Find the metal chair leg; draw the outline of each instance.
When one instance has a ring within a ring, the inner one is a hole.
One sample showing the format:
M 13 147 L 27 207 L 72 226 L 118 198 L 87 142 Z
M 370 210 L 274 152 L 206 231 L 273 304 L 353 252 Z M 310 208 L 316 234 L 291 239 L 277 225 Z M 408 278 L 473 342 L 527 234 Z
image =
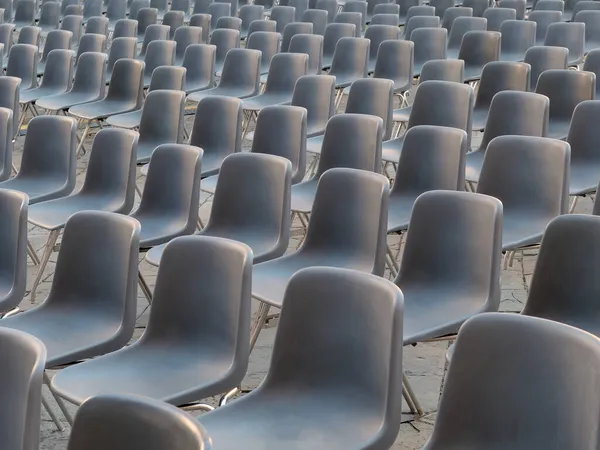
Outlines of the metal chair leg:
M 47 386 L 51 394 L 57 403 L 68 423 L 72 426 L 73 424 L 73 419 L 71 415 L 68 411 L 64 402 L 62 398 L 53 392 L 50 386 L 50 380 L 45 370 L 44 373 L 44 382 Z
M 419 416 L 423 416 L 423 411 L 421 406 L 413 390 L 405 373 L 403 371 L 403 389 L 405 388 L 408 396 L 414 404 L 414 408 Z
M 64 431 L 64 427 L 54 412 L 51 406 L 47 401 L 42 394 L 42 405 L 49 415 L 54 423 L 58 431 Z
M 153 295 L 151 290 L 143 276 L 141 272 L 138 269 L 138 281 L 139 285 L 147 300 L 150 305 L 152 304 Z
M 32 261 L 35 266 L 39 266 L 40 262 L 40 260 L 33 246 L 29 240 L 28 238 L 27 243 L 27 249 L 28 255 Z
M 261 301 L 260 302 L 259 311 L 258 309 L 257 315 L 251 327 L 250 348 L 250 352 L 252 351 L 257 341 L 259 335 L 266 322 L 267 317 L 270 307 L 271 306 Z
M 38 270 L 37 274 L 30 293 L 30 299 L 31 303 L 35 303 L 36 294 L 36 290 L 40 282 L 45 268 L 48 262 L 53 250 L 55 244 L 60 234 L 61 230 L 60 229 L 56 230 L 51 231 L 44 249 L 44 251 Z

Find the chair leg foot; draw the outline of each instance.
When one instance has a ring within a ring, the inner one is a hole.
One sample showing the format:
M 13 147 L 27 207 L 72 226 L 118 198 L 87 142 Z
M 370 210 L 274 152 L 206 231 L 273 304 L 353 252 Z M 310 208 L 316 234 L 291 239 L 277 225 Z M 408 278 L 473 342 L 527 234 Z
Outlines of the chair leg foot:
M 219 406 L 224 406 L 231 398 L 232 397 L 241 391 L 239 387 L 234 387 L 223 395 L 220 400 L 219 402 Z

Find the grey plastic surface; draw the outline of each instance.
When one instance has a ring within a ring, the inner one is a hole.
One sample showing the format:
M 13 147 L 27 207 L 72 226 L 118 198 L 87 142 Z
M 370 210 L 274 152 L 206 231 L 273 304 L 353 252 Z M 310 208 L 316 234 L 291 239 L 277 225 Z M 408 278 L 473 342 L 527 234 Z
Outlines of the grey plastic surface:
M 535 91 L 539 77 L 543 71 L 554 69 L 567 69 L 568 49 L 561 47 L 556 47 L 534 46 L 527 50 L 523 61 L 531 66 L 530 87 L 531 90 Z
M 384 25 L 378 25 L 370 24 L 365 33 L 364 37 L 370 41 L 369 56 L 367 66 L 367 71 L 370 73 L 374 71 L 375 67 L 380 44 L 385 41 L 390 40 L 398 40 L 400 37 L 400 31 L 398 26 Z
M 63 49 L 57 49 L 50 51 L 47 59 L 46 66 L 42 80 L 39 86 L 35 88 L 23 91 L 20 95 L 20 103 L 25 104 L 31 102 L 35 102 L 42 97 L 64 93 L 71 87 L 73 76 L 73 71 L 75 56 L 74 51 Z
M 531 21 L 517 20 L 505 20 L 500 27 L 501 37 L 501 47 L 500 60 L 505 61 L 524 61 L 526 50 L 535 45 L 537 23 Z

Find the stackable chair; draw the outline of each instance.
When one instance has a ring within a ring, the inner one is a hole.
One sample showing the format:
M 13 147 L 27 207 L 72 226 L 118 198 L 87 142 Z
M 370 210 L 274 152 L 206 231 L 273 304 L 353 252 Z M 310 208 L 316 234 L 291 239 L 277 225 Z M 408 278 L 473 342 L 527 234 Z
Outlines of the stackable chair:
M 88 52 L 94 52 L 103 53 L 105 52 L 106 36 L 101 34 L 84 34 L 79 41 L 79 45 L 77 47 L 77 53 L 75 59 L 75 67 L 76 67 L 82 54 Z
M 239 17 L 242 21 L 241 25 L 240 34 L 241 39 L 245 39 L 249 36 L 250 26 L 253 21 L 258 20 L 263 20 L 264 14 L 264 6 L 255 4 L 247 4 L 240 7 L 239 13 Z
M 19 88 L 22 93 L 25 90 L 33 88 L 37 86 L 37 75 L 38 53 L 38 49 L 36 46 L 29 44 L 14 44 L 11 49 L 9 55 L 6 71 L 6 76 L 16 77 L 21 79 L 21 83 Z
M 16 139 L 20 131 L 18 114 L 20 114 L 20 87 L 21 79 L 16 77 L 2 76 L 0 79 L 0 107 L 6 108 L 12 111 L 13 115 L 11 120 L 13 124 L 13 133 L 12 138 Z M 6 173 L 6 177 L 10 176 L 10 173 Z
M 327 16 L 328 18 L 328 12 L 324 10 L 318 9 L 308 9 L 303 13 L 301 21 L 311 23 L 313 27 L 312 32 L 317 35 L 323 36 L 326 27 L 328 23 Z M 393 17 L 397 18 L 397 15 Z
M 144 69 L 143 84 L 144 88 L 149 87 L 153 71 L 160 66 L 172 66 L 175 61 L 175 54 L 176 42 L 165 40 L 157 40 L 149 43 L 144 60 Z
M 293 37 L 290 43 L 288 50 L 289 53 L 301 53 L 308 55 L 308 59 L 307 74 L 320 74 L 322 65 L 323 41 L 323 36 L 315 34 L 300 34 Z
M 585 27 L 585 39 L 584 50 L 586 54 L 592 51 L 600 48 L 600 10 L 584 10 L 577 14 L 577 15 L 573 21 L 583 23 Z M 580 0 L 581 2 L 586 0 Z
M 484 66 L 491 62 L 499 60 L 500 55 L 501 33 L 492 31 L 471 31 L 464 34 L 458 56 L 458 59 L 463 60 L 465 64 L 464 71 L 464 81 L 467 82 L 477 81 L 481 76 Z
M 289 47 L 292 37 L 298 34 L 312 34 L 313 30 L 313 24 L 305 22 L 293 22 L 286 25 L 282 34 L 281 47 L 281 52 L 289 52 Z
M 596 76 L 596 80 L 600 75 L 600 48 L 597 50 L 593 50 L 587 54 L 583 67 L 583 71 L 593 72 Z M 595 98 L 600 99 L 599 91 L 600 89 L 600 83 L 596 83 L 596 94 Z M 566 63 L 565 64 L 564 68 L 566 68 Z M 566 56 L 564 60 L 566 61 Z
M 335 106 L 334 102 L 335 92 L 335 81 L 334 77 L 326 75 L 306 75 L 297 80 L 291 102 L 291 105 L 301 107 L 307 109 L 307 119 L 306 136 L 308 138 L 320 135 L 324 133 L 327 122 L 335 113 Z
M 17 31 L 24 27 L 29 26 L 34 24 L 37 6 L 35 0 L 19 0 L 16 5 L 14 18 L 13 22 Z
M 506 21 L 511 20 L 516 20 L 516 10 L 507 8 L 488 8 L 485 12 L 483 16 L 487 21 L 487 31 L 496 31 L 500 32 L 502 24 Z
M 400 26 L 404 25 L 408 22 L 409 18 L 407 18 L 409 11 L 411 7 L 416 7 L 421 6 L 421 0 L 401 0 L 397 2 L 400 8 L 399 10 Z M 435 7 L 432 11 L 431 15 L 434 15 Z
M 112 31 L 112 37 L 113 41 L 119 38 L 135 38 L 137 42 L 138 28 L 138 24 L 137 20 L 127 19 L 120 19 L 116 21 L 116 22 Z
M 140 9 L 135 18 L 137 22 L 137 38 L 138 42 L 143 42 L 145 39 L 146 33 L 149 27 L 157 24 L 158 18 L 158 10 L 155 8 L 151 8 L 145 7 Z M 130 15 L 130 21 L 132 18 Z
M 341 23 L 354 25 L 354 37 L 361 37 L 363 30 L 363 15 L 358 12 L 344 12 L 344 11 L 337 14 L 335 18 L 334 23 Z
M 110 48 L 108 55 L 108 60 L 106 68 L 105 79 L 106 84 L 110 83 L 110 82 L 115 64 L 119 59 L 132 59 L 135 57 L 136 47 L 136 41 L 135 37 L 124 37 L 113 39 Z
M 8 179 L 12 173 L 13 167 L 12 161 L 13 141 L 15 135 L 14 128 L 14 118 L 13 109 L 1 106 L 0 107 L 0 181 L 4 181 Z
M 403 35 L 404 39 L 409 40 L 412 33 L 415 29 L 422 28 L 440 28 L 440 18 L 436 16 L 433 15 L 429 16 L 416 16 L 411 18 L 407 23 L 403 29 Z
M 533 11 L 528 15 L 528 20 L 531 21 L 536 22 L 536 45 L 544 45 L 546 35 L 548 28 L 552 23 L 561 22 L 562 18 L 562 11 Z
M 17 43 L 22 44 L 27 44 L 34 45 L 39 47 L 41 42 L 41 28 L 34 26 L 27 26 L 22 28 L 19 32 Z
M 536 27 L 536 23 L 531 21 L 517 20 L 508 20 L 503 22 L 500 28 L 501 38 L 501 46 L 500 61 L 523 61 L 526 53 L 529 48 L 535 45 Z
M 444 13 L 441 24 L 442 27 L 450 30 L 454 21 L 458 17 L 473 17 L 473 11 L 471 8 L 458 6 L 459 7 L 448 8 Z
M 152 42 L 156 40 L 168 40 L 169 32 L 170 28 L 164 25 L 152 24 L 147 27 L 144 35 L 142 45 L 140 51 L 141 52 L 137 55 L 137 59 L 144 60 L 148 46 Z
M 367 65 L 367 69 L 368 73 L 372 73 L 374 71 L 378 54 L 380 44 L 385 41 L 392 40 L 398 40 L 400 37 L 400 32 L 398 26 L 382 25 L 375 25 L 371 24 L 366 31 L 364 37 L 370 41 L 369 57 Z
M 82 35 L 83 27 L 83 17 L 80 15 L 68 15 L 63 18 L 60 25 L 60 30 L 66 31 L 70 31 L 72 33 L 71 46 L 76 48 L 78 44 Z
M 352 84 L 356 80 L 367 77 L 368 71 L 368 65 L 370 41 L 363 38 L 341 38 L 338 42 L 331 62 L 331 66 L 328 74 L 336 78 L 336 86 L 337 92 L 336 107 L 339 107 L 343 98 L 344 89 Z
M 193 26 L 202 28 L 203 32 L 202 33 L 202 43 L 208 43 L 209 40 L 211 16 L 208 14 L 194 14 L 190 17 L 189 26 Z M 201 2 L 197 2 L 196 5 L 200 3 Z
M 381 43 L 378 50 L 376 63 L 373 74 L 373 78 L 379 78 L 393 80 L 394 94 L 400 98 L 401 104 L 406 103 L 406 94 L 412 86 L 413 76 L 414 56 L 414 45 L 411 41 L 389 40 Z
M 458 58 L 463 38 L 466 33 L 473 31 L 487 31 L 487 21 L 485 18 L 471 17 L 457 17 L 454 22 L 452 28 L 448 33 L 447 56 L 449 58 Z
M 334 53 L 339 40 L 344 37 L 354 37 L 356 28 L 354 25 L 346 23 L 331 23 L 326 27 L 324 35 L 322 68 L 325 70 L 330 68 Z
M 240 35 L 239 31 L 230 29 L 217 29 L 213 31 L 210 40 L 210 44 L 216 46 L 215 65 L 215 72 L 219 75 L 222 71 L 226 57 L 230 50 L 240 47 Z
M 524 20 L 525 16 L 526 10 L 531 7 L 526 0 L 499 0 L 496 5 L 500 8 L 504 8 L 513 9 L 516 11 L 516 20 Z
M 72 34 L 70 31 L 60 30 L 53 30 L 48 33 L 41 57 L 37 65 L 37 76 L 42 76 L 44 73 L 46 62 L 49 54 L 52 50 L 59 49 L 70 49 L 71 47 Z
M 556 47 L 534 46 L 527 50 L 524 58 L 524 62 L 530 65 L 531 69 L 530 90 L 535 91 L 539 77 L 544 71 L 554 69 L 567 70 L 568 54 L 568 49 L 561 47 Z

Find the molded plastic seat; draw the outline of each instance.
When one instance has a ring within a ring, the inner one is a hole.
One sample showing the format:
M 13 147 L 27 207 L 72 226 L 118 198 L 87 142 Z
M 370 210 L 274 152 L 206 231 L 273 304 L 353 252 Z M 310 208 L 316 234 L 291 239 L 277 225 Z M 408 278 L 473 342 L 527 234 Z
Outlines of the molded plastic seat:
M 297 80 L 292 98 L 291 105 L 305 108 L 307 111 L 307 137 L 311 137 L 323 134 L 328 120 L 332 117 L 335 112 L 334 98 L 335 86 L 335 81 L 334 77 L 323 75 L 318 76 L 312 75 L 306 75 Z
M 154 8 L 145 7 L 140 9 L 135 18 L 138 22 L 137 31 L 137 38 L 138 42 L 143 42 L 145 39 L 146 32 L 151 25 L 156 25 L 158 21 L 158 10 Z
M 539 77 L 544 71 L 552 69 L 567 69 L 568 49 L 561 47 L 556 47 L 534 46 L 527 50 L 525 54 L 524 62 L 531 66 L 530 89 L 535 91 Z
M 407 131 L 403 151 L 400 157 L 394 183 L 391 188 L 388 211 L 387 233 L 398 233 L 407 230 L 415 200 L 424 192 L 435 190 L 464 190 L 465 157 L 467 150 L 467 136 L 464 131 L 452 128 L 423 125 L 414 127 Z
M 90 52 L 104 53 L 105 49 L 106 37 L 105 35 L 97 34 L 84 34 L 79 41 L 75 62 L 75 66 L 77 66 L 79 59 L 83 53 Z
M 346 37 L 355 37 L 355 26 L 347 23 L 333 23 L 326 26 L 324 37 L 322 68 L 327 69 L 330 67 L 337 44 L 340 39 Z
M 60 30 L 52 30 L 47 35 L 47 37 L 41 57 L 37 65 L 37 76 L 41 76 L 44 75 L 45 68 L 47 59 L 49 54 L 52 50 L 59 49 L 67 50 L 71 48 L 72 33 L 70 31 Z
M 580 21 L 577 18 L 578 13 L 582 11 L 589 11 L 600 10 L 600 5 L 594 3 L 594 1 L 586 0 L 578 0 L 573 6 L 573 12 L 572 10 L 571 20 L 576 21 Z M 564 15 L 567 16 L 567 14 L 565 11 Z
M 433 15 L 429 16 L 417 16 L 410 18 L 404 28 L 404 39 L 410 39 L 412 33 L 415 29 L 422 28 L 439 28 L 441 23 L 439 17 Z
M 327 11 L 327 23 L 333 23 L 336 15 L 337 15 L 339 7 L 337 0 L 317 0 L 314 5 L 310 4 L 311 8 L 323 10 Z
M 398 26 L 382 25 L 373 25 L 371 24 L 365 33 L 365 39 L 370 40 L 369 55 L 367 65 L 367 71 L 370 73 L 375 70 L 376 63 L 379 47 L 382 42 L 390 40 L 396 40 L 400 39 L 400 32 Z
M 542 137 L 546 135 L 550 103 L 548 98 L 542 95 L 528 92 L 521 92 L 505 90 L 495 94 L 491 101 L 484 132 L 481 142 L 476 150 L 468 153 L 466 157 L 467 166 L 466 171 L 466 179 L 471 182 L 478 182 L 487 147 L 494 138 L 505 135 Z
M 73 51 L 57 49 L 50 52 L 47 59 L 46 69 L 43 77 L 40 86 L 35 88 L 24 91 L 20 94 L 20 104 L 34 103 L 41 98 L 48 96 L 65 93 L 71 86 L 73 75 L 74 55 Z
M 487 31 L 501 31 L 501 27 L 504 22 L 508 20 L 516 20 L 516 10 L 507 8 L 488 8 L 484 13 L 483 17 L 487 19 Z
M 583 71 L 593 72 L 596 76 L 596 80 L 600 75 L 600 48 L 597 50 L 593 50 L 587 54 L 583 67 Z M 595 98 L 600 99 L 600 83 L 596 83 L 596 89 Z M 566 69 L 566 63 L 564 67 Z
M 435 15 L 441 18 L 443 18 L 446 10 L 455 7 L 454 0 L 434 0 L 429 2 L 429 5 L 434 7 L 435 9 Z
M 167 450 L 169 444 L 165 444 L 172 438 L 172 432 L 177 436 L 177 444 L 180 450 L 210 450 L 212 446 L 209 437 L 201 425 L 187 414 L 177 408 L 159 401 L 139 396 L 113 395 L 104 395 L 91 398 L 83 403 L 77 413 L 69 440 L 68 450 L 101 450 L 107 448 L 117 448 L 122 445 L 129 446 L 141 445 L 158 446 L 158 450 Z M 143 436 L 143 442 L 139 439 Z
M 500 28 L 501 38 L 501 46 L 500 61 L 523 61 L 526 53 L 529 48 L 535 45 L 536 23 L 531 21 L 517 20 L 508 20 L 503 22 Z
M 526 0 L 501 0 L 497 3 L 497 7 L 502 8 L 506 8 L 515 9 L 516 13 L 516 20 L 525 20 L 525 13 L 528 6 Z
M 8 23 L 0 24 L 0 44 L 2 44 L 2 52 L 0 53 L 2 56 L 3 67 L 6 67 L 7 57 L 14 42 L 14 32 L 15 28 L 14 24 Z
M 362 0 L 347 0 L 342 7 L 342 13 L 347 12 L 357 12 L 361 14 L 362 23 L 361 27 L 357 31 L 357 37 L 359 37 L 362 33 L 366 27 L 367 23 L 367 13 L 368 5 L 366 1 Z M 336 18 L 337 21 L 337 15 Z
M 536 449 L 550 448 L 558 442 L 569 448 L 585 447 L 595 441 L 598 412 L 598 397 L 595 377 L 591 376 L 600 366 L 600 355 L 596 337 L 575 328 L 548 320 L 511 314 L 484 314 L 469 320 L 461 327 L 443 391 L 434 431 L 424 450 L 474 447 Z M 510 425 L 519 422 L 519 433 L 511 433 Z M 546 431 L 550 429 L 557 430 L 550 435 Z M 572 391 L 564 391 L 565 383 Z M 519 346 L 519 352 L 514 351 L 515 346 Z
M 447 9 L 444 13 L 442 17 L 442 21 L 441 26 L 445 29 L 450 30 L 454 21 L 458 17 L 473 17 L 473 10 L 470 8 L 457 6 L 459 7 L 454 7 Z
M 135 291 L 137 273 L 139 224 L 131 218 L 118 214 L 94 211 L 85 211 L 73 215 L 67 222 L 57 261 L 54 279 L 47 299 L 38 307 L 0 321 L 0 327 L 24 331 L 40 339 L 46 347 L 48 354 L 46 364 L 48 368 L 115 351 L 127 344 L 133 335 L 135 324 L 136 298 Z
M 465 34 L 471 31 L 487 31 L 487 19 L 475 17 L 458 17 L 454 22 L 452 28 L 448 33 L 447 54 L 447 58 L 458 58 L 463 38 Z
M 130 2 L 129 8 L 128 18 L 134 20 L 138 20 L 138 25 L 139 23 L 138 16 L 139 12 L 143 9 L 156 9 L 154 8 L 150 8 L 150 0 L 134 0 Z M 152 22 L 156 24 L 156 21 Z M 158 10 L 155 11 L 158 13 Z
M 415 77 L 420 76 L 423 64 L 429 61 L 439 59 L 446 59 L 447 30 L 443 28 L 420 28 L 415 30 L 410 34 L 410 39 L 414 44 L 414 68 L 413 73 Z
M 173 39 L 175 34 L 176 30 L 184 26 L 184 22 L 185 16 L 183 11 L 170 10 L 165 13 L 163 19 L 162 24 L 170 27 L 170 31 L 169 35 L 170 39 Z
M 374 69 L 373 78 L 380 78 L 392 80 L 394 84 L 394 93 L 401 95 L 412 87 L 413 73 L 414 45 L 411 41 L 389 40 L 381 43 L 378 50 L 376 63 Z
M 33 88 L 37 86 L 37 75 L 38 53 L 38 47 L 28 44 L 14 44 L 10 50 L 6 72 L 6 76 L 16 77 L 21 79 L 20 89 L 21 93 L 25 90 Z
M 36 2 L 32 0 L 19 0 L 16 4 L 15 12 L 15 16 L 13 22 L 17 30 L 27 26 L 33 25 L 35 21 L 36 7 Z
M 272 57 L 280 51 L 282 37 L 279 33 L 273 32 L 256 31 L 249 36 L 246 42 L 246 49 L 258 50 L 261 52 L 260 65 L 260 74 L 264 76 L 268 74 Z
M 112 77 L 112 73 L 116 62 L 120 59 L 132 59 L 135 57 L 136 45 L 136 39 L 133 37 L 124 37 L 113 39 L 108 55 L 108 61 L 105 76 L 105 82 L 109 84 Z
M 109 30 L 113 30 L 117 21 L 126 17 L 127 7 L 127 0 L 109 0 L 106 12 L 106 16 L 109 20 Z
M 182 67 L 186 69 L 185 78 L 184 89 L 187 94 L 211 88 L 214 86 L 214 67 L 216 48 L 215 46 L 203 44 L 191 44 L 186 49 L 182 63 Z
M 536 22 L 536 45 L 544 45 L 546 35 L 548 28 L 552 23 L 561 22 L 562 18 L 562 13 L 559 11 L 533 11 L 528 15 L 528 20 L 531 21 Z
M 491 62 L 498 60 L 500 55 L 501 33 L 492 31 L 470 31 L 464 35 L 458 57 L 458 59 L 462 59 L 465 63 L 465 74 L 464 72 L 465 81 L 472 81 L 480 79 L 484 66 Z
M 323 36 L 314 34 L 300 34 L 292 37 L 288 51 L 290 53 L 295 53 L 306 54 L 308 58 L 307 74 L 319 74 L 321 73 L 323 46 Z
M 231 9 L 231 4 L 223 2 L 214 2 L 210 4 L 209 3 L 207 13 L 211 16 L 211 20 L 210 25 L 211 31 L 216 29 L 219 18 L 232 16 L 233 12 Z
M 399 16 L 400 12 L 400 5 L 395 3 L 379 3 L 374 6 L 373 11 L 373 16 L 379 14 L 391 14 Z
M 27 195 L 16 191 L 0 189 L 0 228 L 2 232 L 0 236 L 0 242 L 4 250 L 0 259 L 0 312 L 5 313 L 17 307 L 25 295 L 27 271 L 27 223 L 28 201 Z M 0 108 L 0 116 L 4 126 L 2 132 L 5 141 L 11 142 L 12 122 L 12 112 L 5 108 Z M 11 167 L 9 159 L 7 168 L 9 173 Z M 12 152 L 12 144 L 7 148 Z
M 137 20 L 127 19 L 120 19 L 116 21 L 112 35 L 113 43 L 116 39 L 123 38 L 137 38 L 138 32 L 138 24 Z
M 10 109 L 13 113 L 12 119 L 13 127 L 12 138 L 15 138 L 19 132 L 19 121 L 17 117 L 20 113 L 20 85 L 21 81 L 20 78 L 7 76 L 0 76 L 0 107 Z M 7 167 L 2 170 L 3 177 L 7 178 L 10 176 L 11 162 L 9 162 Z M 3 172 L 8 169 L 8 173 Z M 4 161 L 7 161 L 6 156 Z M 10 152 L 12 156 L 12 150 Z
M 350 113 L 333 116 L 328 122 L 323 136 L 307 140 L 307 151 L 315 153 L 320 150 L 320 156 L 315 175 L 309 179 L 294 186 L 292 190 L 292 210 L 300 213 L 309 214 L 313 208 L 319 180 L 328 169 L 339 167 L 344 167 L 369 171 L 379 172 L 381 165 L 381 143 L 384 131 L 384 120 L 374 115 Z
M 20 169 L 16 176 L 0 184 L 0 189 L 10 189 L 23 192 L 28 195 L 30 205 L 43 201 L 59 198 L 70 194 L 75 187 L 76 173 L 76 158 L 77 138 L 76 134 L 77 124 L 75 120 L 67 117 L 49 116 L 32 118 L 28 125 L 28 131 L 25 137 Z
M 209 39 L 210 28 L 211 16 L 208 14 L 194 14 L 190 17 L 189 26 L 201 27 L 203 31 L 202 36 L 202 43 L 208 43 Z M 197 5 L 201 3 L 200 0 L 194 4 Z
M 283 34 L 285 26 L 295 20 L 295 8 L 291 6 L 275 6 L 271 9 L 270 16 L 270 20 L 277 22 L 276 31 Z
M 303 23 L 304 22 L 311 23 L 313 27 L 312 28 L 312 33 L 322 36 L 324 35 L 325 28 L 328 24 L 327 17 L 328 14 L 327 11 L 319 9 L 307 9 L 303 14 L 301 19 Z
M 242 21 L 240 33 L 241 38 L 244 39 L 248 37 L 250 25 L 253 21 L 258 20 L 263 20 L 264 14 L 264 6 L 260 5 L 252 4 L 242 5 L 239 11 L 239 16 Z
M 568 133 L 572 115 L 575 108 L 579 103 L 585 100 L 591 100 L 595 99 L 596 83 L 595 73 L 569 70 L 546 70 L 540 76 L 536 88 L 537 93 L 547 96 L 550 100 L 549 126 L 547 136 L 553 138 L 561 139 L 566 137 Z
M 483 17 L 485 10 L 489 8 L 489 3 L 485 0 L 466 0 L 462 2 L 462 7 L 468 7 L 472 8 L 474 17 Z
M 563 0 L 535 0 L 533 10 L 541 11 L 545 10 L 548 11 L 559 11 L 563 14 L 565 3 Z
M 336 77 L 336 88 L 344 88 L 350 85 L 356 80 L 367 76 L 370 40 L 362 38 L 353 38 L 345 37 L 338 40 L 331 63 L 331 67 L 328 74 Z
M 397 435 L 401 418 L 402 365 L 401 346 L 397 345 L 402 333 L 402 293 L 386 280 L 354 271 L 320 267 L 303 270 L 291 277 L 280 319 L 269 371 L 264 383 L 250 394 L 239 400 L 200 417 L 216 447 L 236 448 L 242 446 L 250 450 L 325 448 L 332 450 L 354 448 L 390 448 Z M 342 351 L 339 346 L 339 339 L 357 339 L 352 351 Z M 338 319 L 335 334 L 328 325 L 346 307 L 348 312 Z M 360 367 L 366 360 L 374 369 L 362 375 Z M 374 400 L 366 403 L 359 400 L 374 395 Z M 230 423 L 242 424 L 232 433 Z M 290 408 L 291 398 L 297 398 L 295 408 Z M 377 330 L 371 327 L 372 322 L 378 324 Z M 308 322 L 314 332 L 308 332 Z M 355 395 L 347 396 L 348 390 Z M 278 439 L 269 438 L 276 434 Z
M 210 44 L 216 46 L 215 65 L 215 69 L 216 73 L 220 73 L 222 71 L 227 54 L 231 49 L 240 48 L 240 35 L 239 31 L 230 29 L 215 29 L 211 35 Z
M 229 156 L 224 160 L 214 194 L 211 214 L 207 224 L 197 235 L 232 239 L 248 245 L 253 251 L 253 263 L 259 263 L 283 256 L 288 247 L 290 228 L 290 194 L 292 173 L 291 162 L 281 156 L 253 153 L 237 153 Z M 166 247 L 163 245 L 152 248 L 146 255 L 146 260 L 153 265 L 158 265 L 161 261 L 162 255 Z
M 83 17 L 80 15 L 72 15 L 70 16 L 65 16 L 62 20 L 60 25 L 60 29 L 64 31 L 70 31 L 72 34 L 72 46 L 77 46 L 79 42 L 82 35 L 83 25 Z
M 84 21 L 85 19 L 89 25 L 90 19 L 99 18 L 102 16 L 102 0 L 84 0 L 83 5 L 83 13 Z M 108 28 L 108 21 L 107 17 L 102 19 L 106 19 L 106 24 Z
M 385 14 L 379 13 L 373 15 L 370 22 L 370 26 L 377 25 L 383 25 L 397 27 L 399 26 L 399 18 L 398 14 Z M 389 3 L 388 3 L 378 5 L 376 6 L 384 6 L 393 5 Z
M 415 5 L 410 7 L 407 12 L 405 20 L 405 25 L 407 25 L 411 18 L 418 16 L 435 16 L 435 7 L 426 5 L 421 4 Z M 440 20 L 441 22 L 441 17 Z
M 147 27 L 144 36 L 141 49 L 137 59 L 144 60 L 148 46 L 152 42 L 156 40 L 168 40 L 170 28 L 165 25 L 152 24 Z
M 302 22 L 293 22 L 286 25 L 282 35 L 281 48 L 281 52 L 289 52 L 289 47 L 292 37 L 298 34 L 312 34 L 313 30 L 313 26 L 312 23 Z
M 421 6 L 421 0 L 400 0 L 397 2 L 399 6 L 399 10 L 400 26 L 405 25 L 408 21 L 408 13 L 411 7 L 417 7 Z M 429 8 L 433 8 L 431 15 L 434 15 L 435 8 L 431 7 Z
M 178 28 L 175 32 L 174 39 L 173 39 L 176 44 L 176 49 L 174 65 L 181 66 L 184 60 L 185 52 L 190 45 L 201 44 L 202 42 L 202 28 L 187 26 Z
M 544 43 L 544 46 L 551 46 L 564 47 L 569 50 L 568 65 L 578 65 L 584 62 L 585 44 L 585 31 L 586 25 L 580 22 L 566 23 L 553 23 L 549 25 Z M 539 0 L 543 2 L 548 0 Z
M 363 15 L 358 12 L 346 12 L 344 11 L 337 14 L 335 18 L 334 23 L 339 23 L 350 24 L 354 25 L 354 35 L 351 37 L 361 37 L 362 33 Z
M 568 143 L 552 139 L 526 136 L 499 136 L 492 140 L 487 148 L 476 192 L 494 196 L 503 202 L 503 231 L 502 246 L 505 251 L 512 251 L 539 243 L 546 227 L 553 218 L 568 211 L 568 204 L 570 148 Z
M 34 45 L 39 47 L 41 39 L 40 40 L 41 32 L 41 28 L 34 26 L 27 26 L 22 28 L 19 32 L 18 40 L 17 43 Z
M 46 96 L 36 101 L 36 106 L 52 111 L 65 110 L 75 105 L 99 100 L 104 97 L 105 89 L 106 55 L 102 53 L 90 52 L 80 55 L 79 63 L 75 72 L 75 78 L 71 89 L 67 92 L 60 94 Z
M 191 0 L 176 0 L 171 2 L 171 10 L 174 11 L 182 11 L 184 14 L 184 20 L 185 22 L 189 22 L 190 17 L 191 5 Z
M 233 29 L 239 31 L 241 30 L 241 19 L 236 17 L 226 16 L 221 16 L 217 21 L 215 29 Z
M 600 48 L 600 10 L 590 10 L 588 11 L 582 11 L 574 18 L 574 22 L 583 23 L 585 27 L 585 40 L 584 49 L 586 53 Z
M 0 181 L 5 181 L 10 177 L 12 170 L 13 139 L 15 135 L 13 121 L 14 123 L 13 111 L 9 108 L 0 106 Z M 2 290 L 2 283 L 0 280 L 0 293 Z M 29 203 L 27 198 L 25 204 Z M 6 232 L 10 235 L 10 230 Z M 0 295 L 0 305 L 1 303 L 1 294 Z
M 153 71 L 160 66 L 173 66 L 175 59 L 175 53 L 176 43 L 173 41 L 161 40 L 157 40 L 149 43 L 147 51 L 144 60 L 144 73 L 143 82 L 144 88 L 149 87 Z

